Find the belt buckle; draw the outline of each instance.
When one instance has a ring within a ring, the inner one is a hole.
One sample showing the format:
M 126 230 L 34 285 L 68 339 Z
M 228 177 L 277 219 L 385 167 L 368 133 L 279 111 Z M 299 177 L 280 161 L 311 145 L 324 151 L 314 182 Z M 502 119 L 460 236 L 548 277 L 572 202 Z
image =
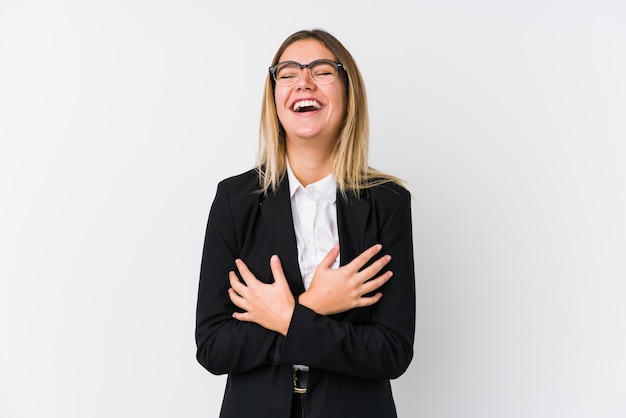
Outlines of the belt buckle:
M 307 390 L 306 386 L 305 388 L 299 387 L 297 372 L 298 371 L 296 368 L 292 368 L 292 385 L 293 393 L 300 394 L 306 394 Z

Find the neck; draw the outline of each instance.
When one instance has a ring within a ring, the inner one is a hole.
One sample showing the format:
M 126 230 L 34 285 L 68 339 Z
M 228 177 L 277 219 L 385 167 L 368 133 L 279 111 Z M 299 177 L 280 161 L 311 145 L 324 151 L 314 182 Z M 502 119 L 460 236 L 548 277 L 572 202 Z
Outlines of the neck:
M 330 160 L 330 150 L 320 149 L 314 149 L 299 147 L 292 147 L 287 147 L 287 155 L 291 169 L 296 177 L 300 182 L 305 187 L 322 179 L 329 175 L 332 171 Z

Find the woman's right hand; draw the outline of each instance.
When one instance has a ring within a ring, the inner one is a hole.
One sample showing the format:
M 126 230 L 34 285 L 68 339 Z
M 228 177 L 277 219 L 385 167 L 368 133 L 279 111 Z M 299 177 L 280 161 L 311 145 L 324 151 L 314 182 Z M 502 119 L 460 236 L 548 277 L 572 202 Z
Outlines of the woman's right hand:
M 369 296 L 363 296 L 375 291 L 390 279 L 393 274 L 390 270 L 380 275 L 377 275 L 391 259 L 390 255 L 383 256 L 367 267 L 361 270 L 373 257 L 381 251 L 382 245 L 376 244 L 363 252 L 348 264 L 333 270 L 332 265 L 339 255 L 339 245 L 336 243 L 317 267 L 309 288 L 299 297 L 298 302 L 319 314 L 326 315 L 335 314 L 359 307 L 369 306 L 378 302 L 382 296 L 381 291 Z

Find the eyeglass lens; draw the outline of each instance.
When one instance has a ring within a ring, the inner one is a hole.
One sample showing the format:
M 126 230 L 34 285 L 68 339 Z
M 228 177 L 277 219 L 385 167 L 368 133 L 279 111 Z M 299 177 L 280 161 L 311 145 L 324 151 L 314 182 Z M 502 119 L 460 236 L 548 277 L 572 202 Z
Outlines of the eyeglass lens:
M 317 60 L 308 65 L 309 69 L 309 73 L 312 79 L 316 84 L 323 85 L 332 83 L 336 78 L 338 71 L 337 64 L 331 61 L 321 60 Z M 297 62 L 286 62 L 277 66 L 275 73 L 275 80 L 279 85 L 288 86 L 295 84 L 302 74 L 303 69 Z

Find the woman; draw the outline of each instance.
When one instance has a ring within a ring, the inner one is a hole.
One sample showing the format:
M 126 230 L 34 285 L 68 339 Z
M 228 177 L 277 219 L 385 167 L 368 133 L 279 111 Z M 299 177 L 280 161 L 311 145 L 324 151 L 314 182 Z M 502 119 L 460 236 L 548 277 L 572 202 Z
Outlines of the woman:
M 353 57 L 337 39 L 323 30 L 296 32 L 285 40 L 273 59 L 266 82 L 262 108 L 258 167 L 219 183 L 209 217 L 201 266 L 196 325 L 197 360 L 213 374 L 229 374 L 220 416 L 242 418 L 279 417 L 361 417 L 384 418 L 397 416 L 389 381 L 405 372 L 412 358 L 415 321 L 415 296 L 410 195 L 396 178 L 371 169 L 367 162 L 368 130 L 367 104 L 363 81 Z

